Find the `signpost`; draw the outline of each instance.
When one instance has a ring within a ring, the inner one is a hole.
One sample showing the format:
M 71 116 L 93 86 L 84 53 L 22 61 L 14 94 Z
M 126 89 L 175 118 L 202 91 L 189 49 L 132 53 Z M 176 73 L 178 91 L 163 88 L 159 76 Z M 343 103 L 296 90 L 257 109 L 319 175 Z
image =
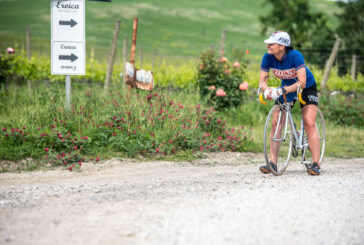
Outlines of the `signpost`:
M 132 87 L 150 91 L 153 91 L 154 86 L 154 82 L 153 73 L 150 71 L 146 71 L 142 69 L 136 69 L 134 65 L 135 59 L 136 44 L 137 30 L 138 22 L 138 18 L 134 18 L 133 27 L 132 46 L 131 48 L 130 63 L 126 62 L 124 64 L 124 79 L 126 84 L 128 84 L 128 88 L 129 94 Z
M 85 0 L 51 0 L 51 74 L 58 75 L 66 75 L 66 107 L 70 109 L 71 93 L 71 82 L 70 75 L 85 75 L 86 71 L 85 58 Z

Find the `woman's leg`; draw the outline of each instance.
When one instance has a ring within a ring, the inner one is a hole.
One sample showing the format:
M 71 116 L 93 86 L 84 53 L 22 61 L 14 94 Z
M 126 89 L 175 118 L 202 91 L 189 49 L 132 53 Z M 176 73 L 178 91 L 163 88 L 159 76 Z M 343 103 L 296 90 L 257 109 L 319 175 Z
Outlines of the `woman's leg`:
M 274 134 L 276 133 L 276 128 L 278 127 L 277 133 L 275 138 L 277 139 L 281 139 L 283 130 L 285 125 L 285 122 L 286 114 L 278 109 L 273 113 L 272 118 L 272 129 L 270 133 L 270 160 L 275 164 L 277 164 L 278 158 L 278 154 L 280 147 L 282 143 L 281 141 L 273 141 Z M 280 121 L 278 124 L 279 115 L 281 115 Z
M 317 106 L 312 104 L 311 104 L 304 106 L 302 109 L 302 114 L 304 125 L 304 127 L 308 137 L 308 142 L 312 156 L 313 162 L 315 162 L 320 166 L 319 158 L 320 156 L 320 138 L 315 124 L 316 120 L 317 112 Z

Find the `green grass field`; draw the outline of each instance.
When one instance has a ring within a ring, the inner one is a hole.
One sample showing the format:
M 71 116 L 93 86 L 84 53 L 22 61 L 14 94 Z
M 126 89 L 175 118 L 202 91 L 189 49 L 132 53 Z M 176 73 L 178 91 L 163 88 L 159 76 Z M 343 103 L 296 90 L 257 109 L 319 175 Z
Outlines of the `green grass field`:
M 111 3 L 86 1 L 86 24 L 87 56 L 91 49 L 95 49 L 95 57 L 99 60 L 104 60 L 109 52 L 115 20 L 120 19 L 122 20 L 118 53 L 117 56 L 120 60 L 122 55 L 122 38 L 127 38 L 131 43 L 133 17 L 139 17 L 139 24 L 137 46 L 142 46 L 145 60 L 151 59 L 154 52 L 162 56 L 165 61 L 174 63 L 188 59 L 195 59 L 203 51 L 214 45 L 218 49 L 222 30 L 226 28 L 226 52 L 230 52 L 232 48 L 249 49 L 253 57 L 260 58 L 265 49 L 263 41 L 265 37 L 260 34 L 261 27 L 258 19 L 259 15 L 268 11 L 270 6 L 263 6 L 263 0 L 252 1 L 244 0 L 235 0 L 227 1 L 217 0 L 203 1 L 199 0 L 171 1 L 164 0 L 148 1 L 137 0 L 131 1 L 115 0 Z M 32 51 L 50 54 L 50 0 L 1 0 L 0 5 L 0 36 L 1 50 L 17 42 L 19 48 L 24 48 L 25 44 L 26 29 L 30 26 L 32 33 Z M 333 14 L 340 11 L 333 1 L 315 0 L 310 2 L 312 11 L 322 11 L 328 15 L 332 28 L 338 24 Z

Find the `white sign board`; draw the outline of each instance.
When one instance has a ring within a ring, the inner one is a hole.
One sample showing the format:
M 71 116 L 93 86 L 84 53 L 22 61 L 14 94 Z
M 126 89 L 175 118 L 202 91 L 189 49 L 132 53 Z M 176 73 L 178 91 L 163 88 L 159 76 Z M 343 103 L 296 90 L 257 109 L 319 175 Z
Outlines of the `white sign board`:
M 51 40 L 52 66 L 51 73 L 61 75 L 85 75 L 86 71 L 85 60 L 85 0 L 51 0 Z
M 136 75 L 136 79 L 138 82 L 147 83 L 152 83 L 153 81 L 153 76 L 151 71 L 147 71 L 140 69 L 142 70 L 137 70 Z
M 153 73 L 150 71 L 146 71 L 142 69 L 136 69 L 133 64 L 126 62 L 124 66 L 125 71 L 124 72 L 124 78 L 126 83 L 131 86 L 137 88 L 146 90 L 153 91 L 154 86 L 154 82 Z
M 52 74 L 56 74 L 63 75 L 65 74 L 70 75 L 70 74 L 75 75 L 85 75 L 85 58 L 81 58 L 85 56 L 85 44 L 82 42 L 64 42 L 52 41 Z

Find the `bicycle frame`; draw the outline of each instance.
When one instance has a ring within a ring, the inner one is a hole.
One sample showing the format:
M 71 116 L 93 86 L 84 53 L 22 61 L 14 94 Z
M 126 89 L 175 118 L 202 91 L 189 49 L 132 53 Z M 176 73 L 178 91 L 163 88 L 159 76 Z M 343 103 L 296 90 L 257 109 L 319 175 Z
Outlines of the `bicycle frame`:
M 284 100 L 284 104 L 281 104 L 282 108 L 286 113 L 286 118 L 288 118 L 291 125 L 291 128 L 295 130 L 293 130 L 293 135 L 295 139 L 296 144 L 299 142 L 298 144 L 299 145 L 295 145 L 295 149 L 303 149 L 304 147 L 308 148 L 308 143 L 306 146 L 303 141 L 305 139 L 303 138 L 304 132 L 303 121 L 301 117 L 301 124 L 300 135 L 298 136 L 297 130 L 295 126 L 291 112 L 291 110 L 290 103 L 287 102 L 286 97 L 287 96 L 283 95 Z M 276 137 L 279 127 L 277 126 L 275 133 L 272 140 L 275 141 L 284 141 L 286 140 L 287 132 L 288 121 L 287 119 L 285 123 L 284 134 L 283 139 L 276 139 Z M 258 97 L 262 104 L 266 104 L 262 96 L 262 90 L 260 86 L 259 87 L 257 93 Z M 298 85 L 297 90 L 298 98 L 301 104 L 307 104 L 302 99 L 300 91 L 301 91 L 300 85 Z M 281 116 L 281 112 L 279 115 L 278 122 L 280 122 Z
M 289 122 L 290 124 L 293 132 L 292 133 L 296 143 L 295 148 L 298 149 L 304 149 L 304 147 L 308 147 L 308 145 L 304 144 L 303 139 L 304 141 L 304 133 L 301 132 L 304 132 L 303 120 L 301 117 L 301 125 L 299 133 L 297 132 L 291 112 L 290 104 L 286 103 L 282 104 L 282 108 L 285 114 L 287 119 L 289 120 L 285 120 L 284 131 L 283 138 L 279 139 L 276 138 L 278 131 L 280 125 L 279 124 L 281 121 L 281 116 L 282 114 L 280 113 L 278 118 L 278 122 L 272 141 L 285 141 L 287 136 L 288 130 L 287 131 L 288 125 Z

